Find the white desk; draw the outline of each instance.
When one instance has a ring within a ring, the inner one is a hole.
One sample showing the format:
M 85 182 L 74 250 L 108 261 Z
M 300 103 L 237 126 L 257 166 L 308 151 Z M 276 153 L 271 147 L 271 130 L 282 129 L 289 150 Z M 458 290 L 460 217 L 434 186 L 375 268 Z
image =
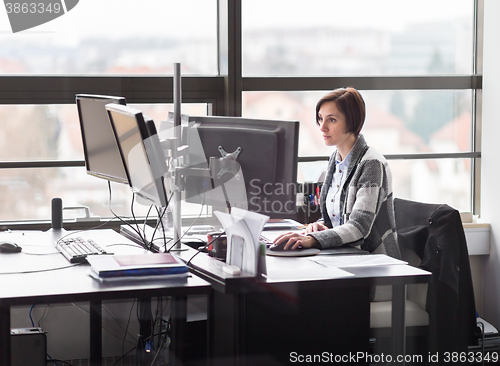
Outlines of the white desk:
M 0 240 L 16 240 L 23 247 L 23 252 L 10 254 L 0 253 L 0 366 L 10 366 L 10 306 L 55 303 L 66 303 L 82 301 L 89 301 L 91 306 L 90 319 L 90 360 L 92 365 L 100 365 L 102 352 L 101 347 L 102 336 L 101 315 L 101 302 L 107 300 L 154 297 L 161 296 L 172 296 L 174 302 L 172 312 L 174 356 L 181 361 L 185 356 L 185 345 L 183 339 L 183 325 L 187 319 L 187 295 L 210 294 L 212 289 L 209 283 L 195 275 L 182 279 L 141 282 L 100 283 L 89 276 L 90 266 L 86 264 L 73 266 L 60 254 L 56 252 L 52 233 L 27 232 L 24 238 L 15 239 L 14 234 L 0 233 Z M 96 230 L 78 234 L 78 236 L 93 237 L 97 242 L 111 244 L 115 253 L 144 252 L 127 239 L 112 230 Z M 28 255 L 35 252 L 47 254 L 45 255 Z
M 369 340 L 370 288 L 375 285 L 393 285 L 393 312 L 392 317 L 394 354 L 400 355 L 405 353 L 405 328 L 404 313 L 405 285 L 411 283 L 425 283 L 430 281 L 431 273 L 406 265 L 395 265 L 364 267 L 352 267 L 345 269 L 354 276 L 339 278 L 336 274 L 330 276 L 320 265 L 312 266 L 308 258 L 287 258 L 267 257 L 267 268 L 277 268 L 284 260 L 301 271 L 310 270 L 307 274 L 301 277 L 294 275 L 277 278 L 259 279 L 246 275 L 232 276 L 222 271 L 223 264 L 201 252 L 192 261 L 190 265 L 191 270 L 211 283 L 215 290 L 212 319 L 213 348 L 212 358 L 234 358 L 234 364 L 242 364 L 256 356 L 285 361 L 286 353 L 296 349 L 305 352 L 312 352 L 333 350 L 333 352 L 368 351 Z M 294 337 L 289 338 L 290 344 L 276 350 L 277 342 L 272 338 L 279 334 L 286 337 L 291 332 L 308 335 L 307 342 L 293 341 Z M 181 253 L 182 258 L 187 261 L 196 253 L 193 249 Z M 292 314 L 288 321 L 280 312 Z M 218 327 L 223 328 L 227 331 L 219 331 Z M 346 348 L 340 351 L 340 346 Z

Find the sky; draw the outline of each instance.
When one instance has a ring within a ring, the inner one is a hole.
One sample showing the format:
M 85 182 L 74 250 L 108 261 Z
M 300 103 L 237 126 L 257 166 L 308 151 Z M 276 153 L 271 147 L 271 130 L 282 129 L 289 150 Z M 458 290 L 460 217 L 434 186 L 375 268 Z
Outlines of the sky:
M 216 0 L 80 0 L 77 6 L 65 15 L 47 23 L 15 35 L 19 39 L 30 38 L 37 34 L 56 33 L 59 43 L 73 42 L 82 38 L 106 34 L 106 38 L 124 38 L 146 34 L 168 34 L 176 38 L 189 37 L 206 34 L 206 29 L 216 29 Z M 344 0 L 243 0 L 242 5 L 243 17 L 242 30 L 269 28 L 305 27 L 355 27 L 399 29 L 408 23 L 447 19 L 472 15 L 473 0 Z M 0 36 L 12 34 L 6 11 L 0 10 Z

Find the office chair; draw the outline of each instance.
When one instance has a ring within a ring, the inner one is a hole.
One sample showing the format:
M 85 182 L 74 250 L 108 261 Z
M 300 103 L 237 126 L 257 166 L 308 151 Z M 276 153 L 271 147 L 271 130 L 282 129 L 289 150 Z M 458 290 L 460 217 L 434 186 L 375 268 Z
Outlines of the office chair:
M 420 203 L 396 198 L 394 202 L 398 240 L 403 259 L 410 264 L 429 271 L 433 274 L 431 284 L 415 284 L 407 286 L 406 318 L 407 344 L 411 353 L 412 345 L 422 354 L 429 352 L 466 352 L 469 346 L 477 342 L 474 332 L 476 328 L 476 315 L 471 273 L 465 235 L 458 211 L 446 205 Z M 375 346 L 390 337 L 391 315 L 392 306 L 390 302 L 371 302 L 370 332 L 375 339 Z

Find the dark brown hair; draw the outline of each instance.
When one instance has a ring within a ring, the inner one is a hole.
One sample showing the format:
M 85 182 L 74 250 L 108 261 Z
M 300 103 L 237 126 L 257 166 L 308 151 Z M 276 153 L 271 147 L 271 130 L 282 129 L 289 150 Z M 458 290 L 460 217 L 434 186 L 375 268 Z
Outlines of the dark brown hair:
M 358 136 L 364 124 L 366 112 L 364 100 L 359 92 L 354 88 L 349 87 L 343 88 L 336 89 L 322 97 L 318 102 L 316 106 L 316 122 L 319 126 L 319 111 L 322 105 L 327 102 L 335 102 L 338 109 L 345 117 L 346 121 L 347 133 L 352 133 L 356 136 Z

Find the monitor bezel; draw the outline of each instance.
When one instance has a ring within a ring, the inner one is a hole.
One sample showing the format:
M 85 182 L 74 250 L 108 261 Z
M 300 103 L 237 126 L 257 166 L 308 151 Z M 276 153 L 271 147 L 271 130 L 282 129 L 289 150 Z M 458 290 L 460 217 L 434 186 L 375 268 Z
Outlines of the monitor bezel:
M 161 149 L 159 150 L 160 143 L 152 120 L 144 116 L 141 110 L 125 106 L 114 104 L 108 104 L 106 107 L 120 153 L 123 166 L 126 173 L 131 190 L 136 194 L 144 199 L 149 201 L 159 207 L 168 207 L 168 200 L 164 182 L 164 176 L 167 170 L 165 160 L 162 160 Z M 155 191 L 155 195 L 151 195 L 146 191 L 142 190 L 141 187 L 136 187 L 131 179 L 130 168 L 119 139 L 118 131 L 117 131 L 113 117 L 113 113 L 119 113 L 127 117 L 135 119 L 142 143 L 142 150 L 148 163 L 149 178 L 154 185 Z
M 126 105 L 126 97 L 91 94 L 77 94 L 75 98 L 78 114 L 84 154 L 85 164 L 87 174 L 98 178 L 123 184 L 129 184 L 128 177 L 121 177 L 93 169 L 93 166 L 91 161 L 87 142 L 88 138 L 85 132 L 85 124 L 82 112 L 81 101 L 82 99 L 91 100 L 95 100 L 101 102 L 109 101 L 108 105 L 114 103 L 120 105 Z M 110 126 L 111 135 L 116 144 L 116 142 L 111 125 Z M 105 104 L 103 104 L 105 115 L 109 116 L 105 108 Z M 119 158 L 122 158 L 119 154 L 118 145 L 117 147 L 117 153 Z M 108 117 L 107 123 L 110 124 Z M 126 175 L 125 170 L 123 175 Z
M 289 159 L 290 166 L 284 169 L 280 182 L 276 181 L 272 183 L 293 184 L 295 189 L 278 199 L 276 196 L 271 196 L 274 201 L 281 200 L 289 202 L 293 202 L 293 209 L 276 212 L 272 210 L 253 210 L 250 201 L 248 206 L 249 210 L 273 216 L 280 216 L 281 213 L 289 215 L 295 213 L 296 209 L 297 180 L 298 162 L 298 152 L 299 132 L 300 122 L 296 120 L 284 120 L 262 119 L 239 117 L 217 116 L 188 116 L 188 123 L 191 127 L 197 125 L 202 128 L 204 126 L 226 126 L 229 128 L 237 128 L 247 126 L 253 129 L 261 129 L 266 130 L 275 129 L 283 132 L 283 137 L 284 149 L 283 153 L 285 159 Z M 247 190 L 247 198 L 249 202 L 252 196 Z M 278 150 L 277 154 L 281 154 Z

